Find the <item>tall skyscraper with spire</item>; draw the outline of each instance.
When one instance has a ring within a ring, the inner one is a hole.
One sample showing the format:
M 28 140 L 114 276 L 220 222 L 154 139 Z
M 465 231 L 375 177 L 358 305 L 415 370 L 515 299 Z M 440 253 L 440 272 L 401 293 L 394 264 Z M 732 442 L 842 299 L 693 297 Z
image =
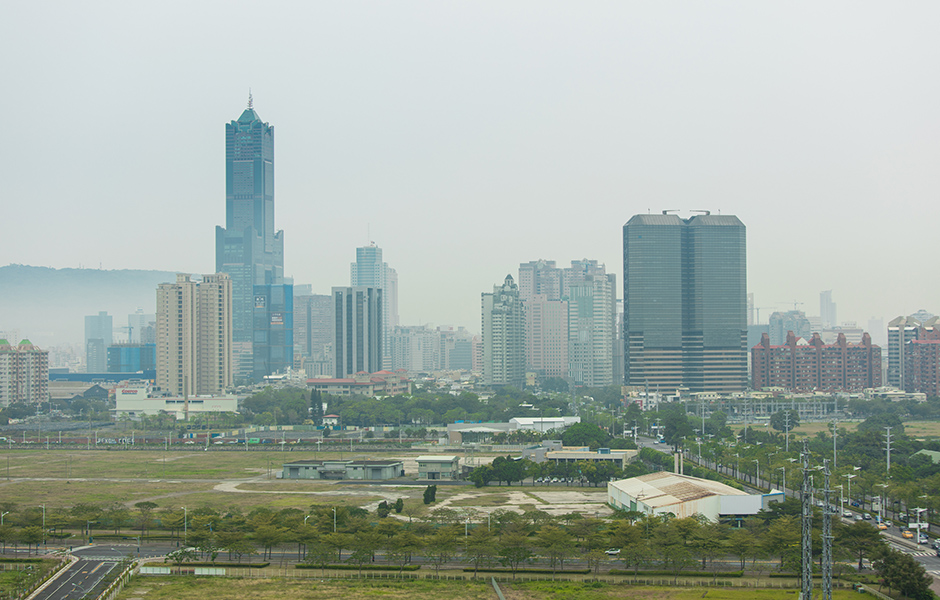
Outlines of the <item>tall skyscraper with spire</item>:
M 250 377 L 252 372 L 255 300 L 254 286 L 284 285 L 283 254 L 283 231 L 274 231 L 274 128 L 261 120 L 254 109 L 251 94 L 248 105 L 239 118 L 226 124 L 226 153 L 225 166 L 226 188 L 226 216 L 225 227 L 216 227 L 216 271 L 228 274 L 232 281 L 233 364 L 236 379 Z

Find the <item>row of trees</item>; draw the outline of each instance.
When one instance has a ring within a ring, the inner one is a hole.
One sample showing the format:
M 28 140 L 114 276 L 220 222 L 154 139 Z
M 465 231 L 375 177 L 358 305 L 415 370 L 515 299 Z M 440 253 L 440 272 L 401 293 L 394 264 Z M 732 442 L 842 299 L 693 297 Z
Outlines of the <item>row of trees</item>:
M 493 482 L 510 485 L 515 482 L 522 482 L 528 478 L 533 480 L 540 478 L 556 478 L 582 485 L 586 483 L 596 486 L 614 479 L 638 476 L 649 472 L 643 463 L 631 463 L 622 469 L 615 462 L 609 461 L 546 462 L 538 463 L 525 458 L 517 459 L 511 456 L 501 457 L 495 458 L 491 464 L 477 467 L 471 471 L 468 477 L 477 487 L 483 487 Z
M 515 572 L 534 561 L 557 572 L 576 559 L 596 572 L 605 561 L 613 560 L 636 576 L 645 568 L 668 572 L 676 578 L 689 569 L 709 570 L 716 575 L 728 568 L 727 559 L 735 560 L 734 567 L 762 573 L 771 570 L 798 572 L 800 563 L 800 504 L 791 498 L 733 527 L 699 518 L 681 518 L 620 511 L 613 520 L 603 520 L 574 513 L 558 516 L 534 509 L 520 513 L 498 510 L 485 519 L 469 511 L 438 509 L 423 518 L 416 518 L 415 504 L 404 504 L 401 518 L 380 518 L 363 510 L 313 505 L 308 513 L 291 508 L 276 512 L 262 507 L 245 515 L 202 508 L 189 511 L 185 546 L 195 547 L 199 553 L 190 557 L 216 561 L 223 554 L 231 561 L 249 560 L 255 555 L 270 559 L 275 548 L 295 547 L 298 559 L 319 567 L 345 562 L 361 565 L 374 560 L 402 568 L 418 559 L 437 568 L 457 560 L 478 569 L 499 564 Z M 886 584 L 912 598 L 929 598 L 918 594 L 925 575 L 919 564 L 887 549 L 878 531 L 864 521 L 846 525 L 836 523 L 834 550 L 839 560 L 857 561 L 861 568 L 863 558 L 871 560 L 884 577 Z M 27 543 L 34 546 L 41 538 L 41 529 L 33 525 L 18 527 L 5 524 L 0 530 L 0 539 L 6 544 Z M 153 526 L 177 536 L 182 533 L 176 510 L 148 508 L 153 518 Z M 815 550 L 821 548 L 818 513 L 813 533 Z M 607 549 L 619 549 L 614 557 L 607 557 Z

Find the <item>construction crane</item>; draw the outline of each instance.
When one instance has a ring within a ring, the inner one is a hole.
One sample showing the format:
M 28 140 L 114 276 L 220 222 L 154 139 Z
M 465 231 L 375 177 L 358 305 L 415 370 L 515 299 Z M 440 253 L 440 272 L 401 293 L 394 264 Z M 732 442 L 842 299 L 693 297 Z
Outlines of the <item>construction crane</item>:
M 805 302 L 800 302 L 793 300 L 795 301 L 784 301 L 780 303 L 787 304 L 792 303 L 794 307 L 793 309 L 794 311 L 798 310 L 798 305 L 803 305 L 804 303 Z

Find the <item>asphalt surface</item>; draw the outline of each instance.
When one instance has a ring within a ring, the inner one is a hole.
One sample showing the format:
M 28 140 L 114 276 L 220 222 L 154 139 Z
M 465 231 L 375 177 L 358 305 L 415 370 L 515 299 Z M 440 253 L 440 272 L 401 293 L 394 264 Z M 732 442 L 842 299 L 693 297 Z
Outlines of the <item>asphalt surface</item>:
M 117 575 L 119 570 L 123 568 L 122 561 L 132 555 L 138 557 L 138 549 L 136 545 L 92 545 L 72 550 L 71 555 L 80 559 L 64 570 L 53 580 L 33 597 L 37 600 L 79 600 L 85 598 L 95 598 L 106 587 L 108 575 Z M 140 547 L 140 557 L 161 556 L 168 552 L 168 548 L 155 546 L 150 548 Z

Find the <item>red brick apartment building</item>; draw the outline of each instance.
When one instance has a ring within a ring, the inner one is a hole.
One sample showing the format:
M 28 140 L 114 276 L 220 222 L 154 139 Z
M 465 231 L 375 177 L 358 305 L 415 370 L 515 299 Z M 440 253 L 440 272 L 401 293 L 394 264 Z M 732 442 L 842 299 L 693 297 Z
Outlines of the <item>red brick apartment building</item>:
M 841 332 L 835 344 L 825 344 L 817 333 L 809 341 L 796 337 L 791 330 L 784 345 L 771 345 L 768 334 L 763 334 L 760 343 L 751 349 L 752 379 L 754 389 L 769 387 L 783 387 L 793 391 L 857 391 L 882 385 L 881 366 L 881 347 L 872 344 L 869 334 L 865 333 L 861 342 L 857 344 L 848 343 Z
M 940 336 L 934 335 L 926 339 L 919 339 L 908 342 L 904 347 L 904 379 L 903 383 L 905 391 L 912 392 L 921 392 L 929 396 L 940 396 Z

